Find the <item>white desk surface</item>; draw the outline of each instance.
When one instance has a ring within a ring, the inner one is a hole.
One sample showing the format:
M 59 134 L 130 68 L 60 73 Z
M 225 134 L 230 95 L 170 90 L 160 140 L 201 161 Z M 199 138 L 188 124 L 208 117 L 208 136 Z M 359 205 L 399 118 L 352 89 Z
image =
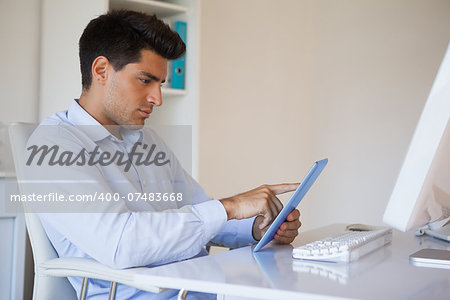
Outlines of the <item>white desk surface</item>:
M 343 232 L 345 225 L 339 224 L 301 233 L 292 245 L 278 245 L 271 243 L 254 256 L 251 246 L 153 268 L 136 270 L 134 279 L 141 284 L 147 284 L 176 289 L 184 288 L 188 290 L 261 299 L 336 299 L 340 298 L 367 299 L 450 299 L 450 270 L 434 268 L 418 267 L 409 263 L 409 255 L 422 248 L 450 249 L 450 244 L 430 237 L 414 237 L 413 232 L 405 233 L 394 230 L 392 243 L 349 264 L 298 261 L 291 258 L 292 248 L 322 238 Z

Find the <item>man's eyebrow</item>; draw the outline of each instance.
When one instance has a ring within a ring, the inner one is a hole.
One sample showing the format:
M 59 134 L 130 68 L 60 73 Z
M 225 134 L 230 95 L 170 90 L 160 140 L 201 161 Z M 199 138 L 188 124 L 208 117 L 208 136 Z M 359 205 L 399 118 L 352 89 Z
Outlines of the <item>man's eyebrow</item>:
M 154 75 L 150 73 L 144 71 L 140 71 L 139 74 L 145 76 L 146 76 L 155 81 L 160 81 L 161 79 Z M 160 82 L 162 83 L 166 82 L 165 81 L 165 79 Z

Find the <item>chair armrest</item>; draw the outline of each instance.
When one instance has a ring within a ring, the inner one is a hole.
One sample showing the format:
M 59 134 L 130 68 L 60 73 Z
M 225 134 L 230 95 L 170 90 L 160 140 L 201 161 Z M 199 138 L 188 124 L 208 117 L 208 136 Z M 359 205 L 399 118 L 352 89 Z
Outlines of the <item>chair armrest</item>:
M 167 289 L 140 283 L 134 283 L 134 273 L 138 270 L 147 268 L 141 268 L 121 269 L 119 270 L 110 268 L 94 260 L 85 258 L 56 258 L 44 262 L 39 265 L 39 273 L 42 275 L 60 277 L 84 277 L 97 279 L 120 283 L 142 290 L 155 293 L 160 293 L 167 290 Z

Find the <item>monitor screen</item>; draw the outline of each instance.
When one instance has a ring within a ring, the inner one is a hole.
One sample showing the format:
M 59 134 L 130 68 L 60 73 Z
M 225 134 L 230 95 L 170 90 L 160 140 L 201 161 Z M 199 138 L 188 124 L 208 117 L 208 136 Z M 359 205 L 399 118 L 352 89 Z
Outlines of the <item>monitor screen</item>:
M 450 81 L 450 43 L 442 62 L 423 110 L 398 177 L 393 191 L 384 214 L 383 221 L 397 229 L 404 231 L 418 228 L 429 223 L 450 217 Z

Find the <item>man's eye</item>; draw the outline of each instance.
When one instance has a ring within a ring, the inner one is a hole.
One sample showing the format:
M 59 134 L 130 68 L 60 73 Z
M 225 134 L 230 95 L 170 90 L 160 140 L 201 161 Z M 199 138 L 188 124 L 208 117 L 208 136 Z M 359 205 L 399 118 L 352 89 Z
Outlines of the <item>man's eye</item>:
M 142 83 L 146 84 L 150 83 L 150 80 L 141 78 L 139 79 Z

